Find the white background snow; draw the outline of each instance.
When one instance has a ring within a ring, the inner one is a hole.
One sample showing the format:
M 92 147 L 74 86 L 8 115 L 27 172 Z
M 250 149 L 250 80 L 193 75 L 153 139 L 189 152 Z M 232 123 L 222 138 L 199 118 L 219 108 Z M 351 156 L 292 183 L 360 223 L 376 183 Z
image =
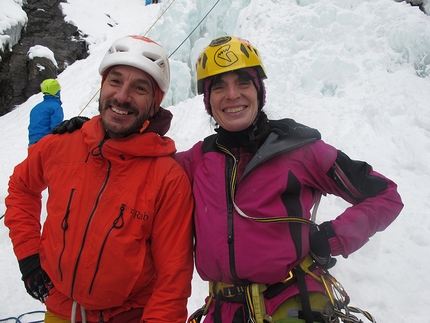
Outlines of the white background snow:
M 403 322 L 426 323 L 430 322 L 430 121 L 430 18 L 416 7 L 390 0 L 189 0 L 163 1 L 159 4 L 146 6 L 143 0 L 70 0 L 62 5 L 66 20 L 78 26 L 87 36 L 90 57 L 72 64 L 57 77 L 62 86 L 62 97 L 65 119 L 81 114 L 90 117 L 97 114 L 97 101 L 100 79 L 97 70 L 103 54 L 115 39 L 128 34 L 146 35 L 163 45 L 171 57 L 171 88 L 163 105 L 175 115 L 168 135 L 176 140 L 178 151 L 190 148 L 192 144 L 213 132 L 213 127 L 203 108 L 202 97 L 195 95 L 194 65 L 199 52 L 215 37 L 230 33 L 248 39 L 260 50 L 268 74 L 266 111 L 271 118 L 289 117 L 320 130 L 325 141 L 344 151 L 353 159 L 365 160 L 377 170 L 397 182 L 405 207 L 397 220 L 383 232 L 376 235 L 361 249 L 346 259 L 341 258 L 331 272 L 341 282 L 351 298 L 351 305 L 367 310 L 380 322 Z M 14 166 L 26 157 L 28 120 L 31 108 L 43 99 L 38 93 L 11 113 L 0 117 L 0 215 L 4 213 L 8 181 Z M 0 320 L 36 310 L 43 310 L 43 306 L 26 294 L 4 222 L 0 219 Z M 20 1 L 0 0 L 0 38 L 3 48 L 17 41 L 21 27 L 27 20 Z M 317 222 L 335 218 L 348 204 L 331 196 L 322 199 Z M 192 312 L 201 306 L 207 293 L 205 284 L 196 275 L 193 280 L 193 292 L 187 309 Z M 40 313 L 22 317 L 22 323 L 42 318 Z M 214 5 L 214 9 L 184 43 L 180 45 Z M 42 55 L 38 47 L 31 55 Z M 47 49 L 42 56 L 52 57 Z

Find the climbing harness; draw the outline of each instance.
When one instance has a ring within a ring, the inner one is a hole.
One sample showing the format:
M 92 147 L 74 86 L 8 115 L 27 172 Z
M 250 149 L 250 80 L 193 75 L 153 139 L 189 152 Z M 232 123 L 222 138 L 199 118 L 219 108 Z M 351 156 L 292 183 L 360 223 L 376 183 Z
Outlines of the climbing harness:
M 300 303 L 302 308 L 303 322 L 308 323 L 318 322 L 333 323 L 338 323 L 341 321 L 345 323 L 362 323 L 364 322 L 351 313 L 363 314 L 371 323 L 377 323 L 371 314 L 356 307 L 349 306 L 350 298 L 340 283 L 325 269 L 320 268 L 308 254 L 304 261 L 293 269 L 289 274 L 287 278 L 281 282 L 271 285 L 253 283 L 246 285 L 237 285 L 220 282 L 209 282 L 209 297 L 207 303 L 202 307 L 192 314 L 188 320 L 189 323 L 200 323 L 202 317 L 206 315 L 212 302 L 215 302 L 214 317 L 215 323 L 221 323 L 220 306 L 219 301 L 239 303 L 243 303 L 249 318 L 248 322 L 253 323 L 277 323 L 271 316 L 266 313 L 264 299 L 271 299 L 295 283 L 297 283 L 299 288 L 299 295 Z M 306 274 L 320 282 L 324 287 L 325 293 L 320 296 L 315 297 L 317 293 L 308 292 L 305 280 Z M 324 308 L 317 312 L 310 310 L 315 307 L 312 301 L 318 301 L 322 307 L 321 301 L 324 295 L 327 300 Z M 315 274 L 316 269 L 320 270 L 322 274 Z

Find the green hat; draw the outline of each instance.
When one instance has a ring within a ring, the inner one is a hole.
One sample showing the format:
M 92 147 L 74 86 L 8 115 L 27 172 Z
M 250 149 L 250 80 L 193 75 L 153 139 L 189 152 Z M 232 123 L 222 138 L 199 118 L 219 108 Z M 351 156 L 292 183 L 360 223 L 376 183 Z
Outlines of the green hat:
M 57 80 L 53 79 L 47 79 L 43 81 L 40 86 L 41 90 L 42 93 L 46 95 L 56 96 L 59 97 L 59 93 L 58 93 L 61 89 L 61 87 Z

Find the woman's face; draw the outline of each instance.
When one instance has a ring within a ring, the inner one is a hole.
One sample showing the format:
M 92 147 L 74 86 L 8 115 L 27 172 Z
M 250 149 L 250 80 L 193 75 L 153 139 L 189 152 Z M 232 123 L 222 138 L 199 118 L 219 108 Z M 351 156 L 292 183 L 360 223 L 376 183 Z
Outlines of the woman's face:
M 210 104 L 212 109 L 212 113 L 215 120 L 221 127 L 228 131 L 237 132 L 245 129 L 251 125 L 257 116 L 259 103 L 258 100 L 258 93 L 251 79 L 240 75 L 234 72 L 228 72 L 216 78 L 210 89 Z

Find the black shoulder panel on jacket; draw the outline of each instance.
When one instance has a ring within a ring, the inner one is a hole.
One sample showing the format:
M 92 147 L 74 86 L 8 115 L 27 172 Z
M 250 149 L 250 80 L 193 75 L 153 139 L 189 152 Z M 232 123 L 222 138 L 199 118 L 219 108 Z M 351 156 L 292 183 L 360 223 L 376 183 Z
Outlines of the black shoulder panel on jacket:
M 218 134 L 214 134 L 205 138 L 202 145 L 202 149 L 204 153 L 210 152 L 211 151 L 215 151 L 217 150 L 216 141 Z
M 321 139 L 321 135 L 319 131 L 299 123 L 292 119 L 286 118 L 287 119 L 275 120 L 270 120 L 269 123 L 271 128 L 273 132 L 277 132 L 281 137 L 300 138 L 305 139 L 309 139 L 313 138 L 318 140 Z
M 371 166 L 365 162 L 361 161 L 351 160 L 346 154 L 339 150 L 338 151 L 338 155 L 334 165 L 327 174 L 330 177 L 335 181 L 337 185 L 351 197 L 358 201 L 362 201 L 366 198 L 373 197 L 377 195 L 388 187 L 387 181 L 381 177 L 370 175 Z

